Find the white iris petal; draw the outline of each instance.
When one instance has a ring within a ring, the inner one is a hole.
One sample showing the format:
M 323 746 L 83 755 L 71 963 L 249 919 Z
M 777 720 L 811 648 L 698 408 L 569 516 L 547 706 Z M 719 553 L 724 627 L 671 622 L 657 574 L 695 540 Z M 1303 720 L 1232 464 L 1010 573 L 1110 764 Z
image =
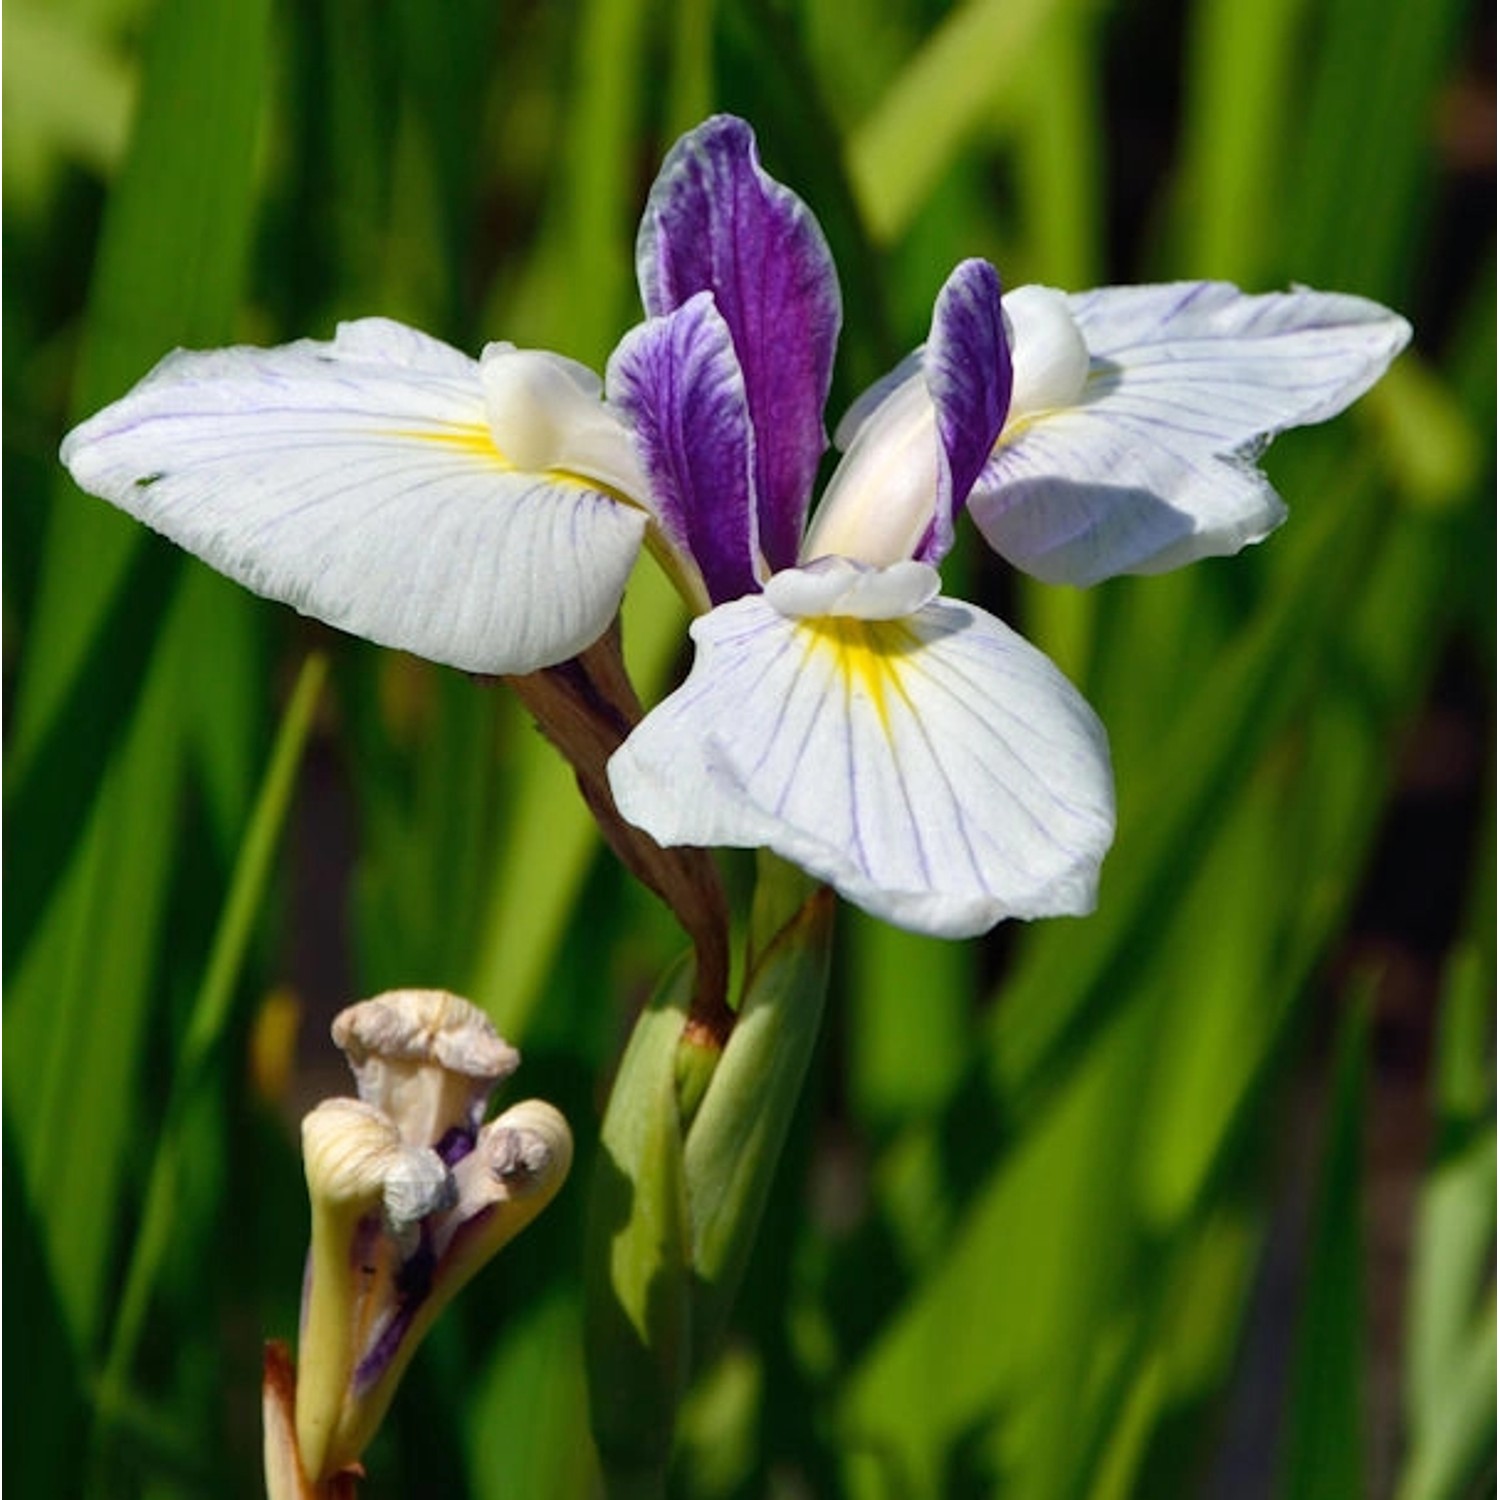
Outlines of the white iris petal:
M 823 557 L 801 568 L 784 570 L 767 581 L 763 596 L 783 615 L 793 619 L 825 616 L 877 620 L 896 619 L 913 613 L 938 595 L 940 580 L 936 568 L 914 560 L 905 560 L 883 569 L 872 568 L 841 557 Z
M 841 452 L 847 452 L 861 428 L 886 399 L 899 387 L 921 373 L 925 345 L 921 345 L 900 360 L 898 364 L 864 390 L 851 404 L 838 424 L 834 434 L 834 447 Z
M 846 556 L 878 568 L 910 558 L 932 523 L 938 484 L 940 457 L 935 408 L 921 372 L 894 387 L 858 427 L 827 488 L 800 553 L 804 561 L 826 556 Z
M 375 318 L 341 326 L 334 341 L 171 355 L 131 392 L 69 434 L 61 457 L 81 487 L 116 504 L 247 587 L 340 628 L 465 670 L 520 673 L 567 659 L 596 640 L 611 620 L 644 534 L 646 515 L 600 492 L 599 485 L 623 488 L 630 476 L 612 457 L 605 410 L 576 386 L 552 414 L 555 457 L 578 459 L 578 471 L 526 471 L 496 446 L 479 363 L 411 329 Z
M 1035 413 L 1076 404 L 1083 393 L 1090 362 L 1088 350 L 1063 292 L 1029 284 L 1004 295 L 1002 304 L 1012 355 L 1012 387 L 1007 426 Z
M 628 497 L 645 497 L 650 487 L 640 468 L 628 429 L 603 402 L 602 382 L 586 365 L 546 351 L 517 349 L 507 344 L 490 344 L 482 353 L 480 369 L 489 428 L 501 453 L 518 469 L 536 473 L 560 471 L 598 482 Z
M 763 595 L 720 606 L 692 626 L 698 654 L 687 682 L 644 720 L 609 764 L 611 784 L 622 814 L 665 844 L 767 846 L 834 885 L 845 897 L 885 920 L 935 935 L 955 937 L 980 933 L 1003 918 L 1082 913 L 1093 906 L 1097 871 L 1114 829 L 1111 780 L 1104 732 L 1080 696 L 1043 655 L 993 618 L 959 602 L 939 598 L 900 618 L 790 617 Z
M 1285 517 L 1285 507 L 1254 462 L 1271 438 L 1289 427 L 1322 421 L 1342 411 L 1377 380 L 1411 335 L 1406 320 L 1363 298 L 1306 291 L 1248 297 L 1226 283 L 1201 282 L 1101 289 L 1068 297 L 1040 288 L 1019 288 L 1003 301 L 1016 333 L 1017 389 L 1010 420 L 970 497 L 969 509 L 985 538 L 1006 560 L 1045 581 L 1086 585 L 1125 572 L 1158 573 L 1208 556 L 1227 555 L 1267 536 Z M 1081 336 L 1089 359 L 1087 379 L 1071 398 L 1078 363 L 1068 324 Z

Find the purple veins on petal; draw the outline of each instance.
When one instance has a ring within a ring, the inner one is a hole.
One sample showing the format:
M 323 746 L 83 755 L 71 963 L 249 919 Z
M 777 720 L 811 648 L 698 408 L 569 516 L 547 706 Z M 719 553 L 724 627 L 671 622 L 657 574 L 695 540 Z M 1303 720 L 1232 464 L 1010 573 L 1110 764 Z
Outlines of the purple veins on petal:
M 749 409 L 757 439 L 754 458 L 760 546 L 772 571 L 795 563 L 808 501 L 826 440 L 823 417 L 842 312 L 835 270 L 822 230 L 805 203 L 760 168 L 753 131 L 743 120 L 720 114 L 680 139 L 666 158 L 646 205 L 637 242 L 637 266 L 643 302 L 649 315 L 669 314 L 700 291 L 710 290 L 729 329 L 744 376 Z
M 653 318 L 626 335 L 611 359 L 607 375 L 608 398 L 631 421 L 639 457 L 649 476 L 657 519 L 671 541 L 696 562 L 712 602 L 722 602 L 757 590 L 756 562 L 757 548 L 752 472 L 755 447 L 743 378 L 728 328 L 708 292 L 700 292 L 667 316 Z
M 1268 535 L 1285 517 L 1285 507 L 1254 462 L 1272 437 L 1287 428 L 1324 420 L 1345 408 L 1380 377 L 1411 334 L 1406 320 L 1363 298 L 1304 290 L 1248 296 L 1226 283 L 1179 283 L 1156 286 L 1105 288 L 1068 297 L 1065 303 L 1092 360 L 1088 379 L 1076 402 L 1034 412 L 1003 437 L 970 499 L 970 512 L 991 546 L 1015 565 L 1049 582 L 1086 585 L 1123 572 L 1158 573 L 1207 556 L 1229 554 Z M 1018 326 L 1017 338 L 1024 351 L 1027 333 Z
M 1096 717 L 1056 669 L 999 622 L 952 600 L 933 599 L 910 615 L 881 619 L 774 616 L 774 592 L 719 608 L 693 626 L 700 652 L 685 686 L 650 713 L 610 763 L 611 781 L 622 812 L 663 842 L 765 845 L 833 884 L 845 897 L 886 920 L 938 936 L 972 936 L 1004 918 L 1078 913 L 1091 909 L 1098 868 L 1113 831 L 1113 807 L 1107 746 Z
M 938 434 L 944 461 L 934 522 L 914 556 L 925 562 L 938 562 L 951 546 L 954 524 L 1003 427 L 1011 396 L 1012 364 L 1001 307 L 999 276 L 989 262 L 971 258 L 955 268 L 937 297 L 922 369 L 936 412 Z

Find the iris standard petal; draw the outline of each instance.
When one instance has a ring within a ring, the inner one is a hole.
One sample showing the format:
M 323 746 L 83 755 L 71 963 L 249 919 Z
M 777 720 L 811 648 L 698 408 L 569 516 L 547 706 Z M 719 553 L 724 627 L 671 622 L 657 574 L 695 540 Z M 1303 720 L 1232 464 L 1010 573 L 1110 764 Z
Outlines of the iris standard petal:
M 570 657 L 599 637 L 613 615 L 646 528 L 646 513 L 610 498 L 576 475 L 519 472 L 500 451 L 492 436 L 477 362 L 411 329 L 374 318 L 341 326 L 334 341 L 172 354 L 129 393 L 68 435 L 61 456 L 81 487 L 118 505 L 240 583 L 339 628 L 463 669 L 491 673 L 523 673 Z
M 997 274 L 987 262 L 972 259 L 957 266 L 937 297 L 928 342 L 861 397 L 839 428 L 847 448 L 820 503 L 801 553 L 803 560 L 840 555 L 882 568 L 914 557 L 925 563 L 938 563 L 952 545 L 954 520 L 1001 429 L 1009 400 L 1011 369 Z
M 767 846 L 834 885 L 845 897 L 877 916 L 913 930 L 949 937 L 973 936 L 1004 918 L 1084 913 L 1093 907 L 1098 868 L 1113 835 L 1112 785 L 1105 734 L 1087 704 L 1049 661 L 998 621 L 959 602 L 939 598 L 903 619 L 786 618 L 762 595 L 718 607 L 692 625 L 698 655 L 686 683 L 643 720 L 608 765 L 620 812 L 664 844 Z
M 1411 336 L 1406 320 L 1363 298 L 1304 290 L 1248 297 L 1227 283 L 1186 283 L 1106 289 L 1070 296 L 1066 303 L 1090 354 L 1089 374 L 1076 406 L 1016 413 L 970 497 L 970 510 L 988 541 L 1010 562 L 1047 581 L 1086 585 L 1123 572 L 1160 572 L 1206 556 L 1230 554 L 1268 534 L 1284 518 L 1284 507 L 1254 462 L 1268 441 L 1283 429 L 1327 419 L 1347 407 L 1377 380 Z
M 919 346 L 904 357 L 889 371 L 875 381 L 857 396 L 841 418 L 834 433 L 833 444 L 839 452 L 847 452 L 868 420 L 895 391 L 920 375 L 926 346 Z
M 668 315 L 650 319 L 626 335 L 610 359 L 606 381 L 610 404 L 626 416 L 634 431 L 637 451 L 649 477 L 652 509 L 671 544 L 696 564 L 713 604 L 758 590 L 756 523 L 753 487 L 754 443 L 744 382 L 729 330 L 708 292 L 700 292 Z
M 972 258 L 957 265 L 936 298 L 930 334 L 924 350 L 923 376 L 936 411 L 937 430 L 945 465 L 941 468 L 937 507 L 931 529 L 915 555 L 922 561 L 936 563 L 952 546 L 954 522 L 1001 432 L 1010 400 L 1012 367 L 1002 310 L 999 278 L 992 264 Z
M 936 412 L 926 383 L 920 371 L 892 389 L 857 430 L 819 502 L 801 552 L 802 561 L 839 557 L 884 569 L 930 549 L 939 516 L 949 513 L 947 468 L 938 434 Z
M 648 198 L 637 239 L 637 268 L 644 307 L 651 316 L 669 313 L 700 291 L 710 291 L 730 330 L 743 374 L 756 437 L 755 466 L 760 546 L 773 571 L 795 562 L 809 497 L 826 441 L 823 418 L 841 315 L 837 277 L 823 233 L 807 205 L 760 168 L 753 130 L 739 118 L 720 114 L 683 136 L 669 152 Z

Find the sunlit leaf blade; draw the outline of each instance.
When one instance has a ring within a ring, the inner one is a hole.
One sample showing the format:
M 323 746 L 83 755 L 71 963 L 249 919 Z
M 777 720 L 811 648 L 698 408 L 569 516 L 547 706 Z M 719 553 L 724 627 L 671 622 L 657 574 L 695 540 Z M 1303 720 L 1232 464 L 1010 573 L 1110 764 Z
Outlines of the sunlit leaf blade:
M 1266 264 L 1276 255 L 1279 224 L 1272 210 L 1284 190 L 1276 171 L 1288 148 L 1288 136 L 1297 129 L 1289 96 L 1295 91 L 1299 61 L 1293 50 L 1299 24 L 1305 24 L 1307 0 L 1280 0 L 1251 7 L 1215 0 L 1205 0 L 1196 7 L 1190 41 L 1183 166 L 1177 183 L 1184 210 L 1184 258 L 1202 277 L 1220 277 L 1258 287 L 1280 268 Z
M 1030 586 L 959 546 L 944 591 L 981 601 L 1057 659 L 1111 730 L 1123 819 L 1096 917 L 936 948 L 847 919 L 813 1075 L 733 1314 L 729 1356 L 698 1389 L 669 1490 L 684 1500 L 754 1494 L 1126 1497 L 1275 1492 L 1275 1422 L 1252 1398 L 1283 1376 L 1288 1324 L 1258 1293 L 1266 1222 L 1285 1223 L 1287 1103 L 1352 928 L 1409 968 L 1412 913 L 1452 928 L 1481 908 L 1450 972 L 1429 1163 L 1413 1219 L 1399 1500 L 1456 1500 L 1493 1487 L 1492 979 L 1461 955 L 1492 949 L 1491 848 L 1472 848 L 1494 660 L 1492 109 L 1484 21 L 1464 0 L 1190 0 L 1185 6 L 734 0 L 656 8 L 634 0 L 551 6 L 319 0 L 270 12 L 267 67 L 263 5 L 75 0 L 17 16 L 6 87 L 8 830 L 7 1193 L 12 1363 L 26 1375 L 7 1407 L 6 1475 L 21 1494 L 255 1495 L 254 1355 L 261 1332 L 294 1333 L 304 1212 L 289 1122 L 312 1089 L 348 1087 L 325 1039 L 326 1014 L 375 981 L 475 988 L 525 1054 L 527 1087 L 564 1105 L 587 1157 L 626 1020 L 680 941 L 669 916 L 609 861 L 562 765 L 498 689 L 344 640 L 274 902 L 251 924 L 240 999 L 266 980 L 298 993 L 305 1030 L 241 1087 L 237 1003 L 207 1045 L 194 1109 L 179 1113 L 174 1232 L 147 1294 L 118 1299 L 145 1183 L 282 689 L 267 626 L 291 619 L 194 578 L 190 607 L 176 599 L 179 558 L 159 543 L 87 536 L 77 495 L 47 522 L 75 319 L 107 165 L 127 142 L 121 90 L 149 28 L 231 28 L 203 55 L 155 46 L 139 129 L 182 169 L 239 132 L 217 176 L 124 177 L 103 238 L 136 246 L 120 279 L 100 277 L 77 413 L 117 394 L 171 343 L 328 337 L 339 316 L 396 315 L 475 354 L 488 337 L 562 348 L 598 362 L 638 312 L 628 269 L 639 200 L 673 134 L 715 108 L 752 120 L 768 167 L 814 206 L 836 254 L 847 314 L 829 419 L 923 334 L 936 285 L 959 258 L 987 256 L 1005 279 L 1073 286 L 1225 273 L 1268 291 L 1299 281 L 1378 296 L 1414 319 L 1417 350 L 1335 430 L 1280 439 L 1266 459 L 1293 515 L 1273 542 L 1233 560 L 1086 593 Z M 590 1497 L 599 1485 L 578 1361 L 582 1177 L 534 1248 L 435 1331 L 369 1457 L 369 1492 Z M 91 1474 L 82 1473 L 103 1336 L 147 1310 Z M 648 703 L 687 660 L 676 606 L 634 668 Z M 1401 900 L 1374 923 L 1361 891 L 1394 826 Z M 724 874 L 747 906 L 750 860 L 728 859 Z M 1382 1045 L 1371 1058 L 1382 1099 L 1393 1061 Z M 240 296 L 253 219 L 254 289 Z M 1423 931 L 1423 967 L 1450 936 Z
M 973 985 L 973 954 L 966 946 L 920 937 L 852 913 L 845 922 L 847 979 L 853 1016 L 851 1040 L 852 1088 L 864 1119 L 876 1130 L 938 1108 L 961 1072 L 969 1020 L 968 1007 Z
M 134 1120 L 145 1026 L 153 998 L 150 985 L 171 867 L 171 850 L 161 831 L 173 825 L 175 779 L 181 764 L 175 653 L 159 656 L 122 752 L 116 756 L 69 867 L 9 988 L 7 1007 L 6 1091 L 26 1180 L 44 1227 L 59 1292 L 79 1352 L 91 1347 L 105 1303 L 104 1278 L 119 1210 L 119 1177 Z M 85 1099 L 90 1130 L 101 1131 L 90 1151 L 77 1150 L 77 1130 Z
M 1291 187 L 1284 259 L 1298 276 L 1337 283 L 1345 290 L 1376 294 L 1407 286 L 1431 193 L 1428 139 L 1407 125 L 1414 116 L 1434 107 L 1466 14 L 1461 0 L 1445 0 L 1415 9 L 1396 0 L 1328 0 L 1322 14 L 1324 36 L 1303 101 L 1298 149 L 1287 160 Z
M 581 1358 L 582 1322 L 576 1298 L 555 1292 L 522 1312 L 497 1338 L 482 1363 L 470 1410 L 468 1443 L 476 1500 L 507 1500 L 522 1494 L 570 1497 L 588 1495 L 597 1483 L 597 1465 L 590 1445 L 578 1440 L 587 1416 L 585 1381 Z
M 162 6 L 152 20 L 137 121 L 120 177 L 111 194 L 96 265 L 73 410 L 81 416 L 117 396 L 173 346 L 201 347 L 228 341 L 248 255 L 254 207 L 254 149 L 264 102 L 268 55 L 267 2 L 195 4 L 180 0 Z M 26 679 L 14 726 L 14 754 L 21 763 L 37 751 L 116 595 L 133 554 L 145 542 L 138 528 L 59 479 L 39 597 L 28 643 Z M 205 80 L 212 80 L 213 109 L 203 109 Z M 113 739 L 107 724 L 97 732 L 106 745 Z
M 13 757 L 8 763 L 6 799 L 9 830 L 6 844 L 7 910 L 13 936 L 6 955 L 7 970 L 19 961 L 66 869 L 77 853 L 78 841 L 93 805 L 87 794 L 103 777 L 114 726 L 127 723 L 138 704 L 141 681 L 160 639 L 160 630 L 178 578 L 178 560 L 163 543 L 147 543 L 134 550 L 120 589 L 87 656 L 79 662 L 73 684 L 29 761 Z
M 1439 1025 L 1434 1073 L 1438 1133 L 1417 1214 L 1407 1306 L 1407 1357 L 1404 1397 L 1409 1443 L 1398 1492 L 1402 1500 L 1431 1500 L 1470 1493 L 1480 1486 L 1493 1454 L 1495 1426 L 1496 1350 L 1494 1258 L 1496 1215 L 1495 1207 L 1494 1040 L 1491 876 L 1478 882 L 1481 895 L 1474 908 L 1476 934 L 1454 950 Z
M 1069 1493 L 1087 1446 L 1077 1444 L 1078 1427 L 1092 1415 L 1079 1382 L 1094 1363 L 1103 1318 L 1141 1270 L 1127 1212 L 1131 1164 L 1138 1142 L 1124 1101 L 1135 1096 L 1150 1051 L 1147 1017 L 1137 1013 L 1101 1032 L 1084 1065 L 1031 1121 L 1031 1127 L 976 1195 L 943 1260 L 888 1324 L 842 1393 L 840 1434 L 843 1444 L 884 1452 L 884 1484 L 916 1493 L 943 1493 L 947 1454 L 977 1424 L 998 1417 L 996 1471 L 1025 1477 L 1026 1493 L 1050 1497 Z
M 1066 1054 L 1070 1041 L 1085 1041 L 1090 1017 L 1124 995 L 1118 979 L 1126 967 L 1149 963 L 1153 932 L 1147 913 L 1164 912 L 1185 888 L 1193 867 L 1180 858 L 1226 797 L 1237 793 L 1276 732 L 1313 690 L 1317 665 L 1311 651 L 1322 641 L 1357 560 L 1362 539 L 1328 519 L 1303 546 L 1298 576 L 1232 648 L 1157 754 L 1156 785 L 1122 800 L 1122 825 L 1105 879 L 1118 870 L 1113 894 L 1107 884 L 1085 942 L 1076 941 L 1060 923 L 1038 934 L 1012 987 L 1010 1005 L 996 1016 L 994 1035 L 999 1076 L 1014 1085 L 1032 1079 Z
M 130 66 L 113 54 L 102 37 L 92 34 L 61 8 L 23 2 L 11 6 L 6 16 L 7 44 L 5 63 L 6 122 L 5 163 L 8 194 L 33 201 L 54 186 L 57 169 L 66 161 L 81 161 L 102 172 L 116 167 L 126 143 L 136 81 Z
M 916 54 L 848 144 L 848 169 L 858 200 L 876 239 L 888 243 L 906 228 L 943 170 L 950 164 L 1026 58 L 1030 42 L 1047 19 L 1062 7 L 1062 0 L 972 0 L 952 11 Z
M 145 1039 L 161 995 L 154 982 L 165 936 L 184 757 L 186 618 L 173 586 L 175 558 L 59 478 L 15 713 L 7 790 L 25 801 L 19 824 L 36 864 L 22 883 L 24 927 L 13 927 L 7 1007 L 6 1104 L 21 1189 L 28 1195 L 51 1285 L 35 1292 L 38 1308 L 55 1297 L 73 1358 L 92 1360 L 109 1303 L 109 1279 L 125 1204 L 121 1190 L 149 1097 L 141 1094 Z M 230 332 L 248 251 L 254 140 L 264 101 L 267 6 L 168 2 L 153 13 L 137 123 L 102 235 L 74 412 L 85 412 L 144 372 L 171 343 L 220 341 Z M 215 104 L 191 131 L 181 125 L 198 113 L 209 77 Z M 64 1409 L 65 1392 L 35 1390 L 39 1407 Z M 124 582 L 140 586 L 143 598 L 119 603 Z M 211 648 L 213 634 L 196 631 L 193 646 Z M 125 628 L 110 630 L 117 605 Z
M 272 862 L 288 812 L 299 763 L 327 671 L 327 661 L 315 655 L 305 662 L 291 697 L 244 836 L 207 967 L 178 1047 L 172 1090 L 148 1180 L 130 1264 L 115 1313 L 113 1331 L 103 1373 L 103 1404 L 119 1398 L 140 1339 L 143 1323 L 173 1235 L 185 1232 L 179 1200 L 183 1156 L 192 1149 L 187 1129 L 195 1095 L 209 1083 L 209 1058 L 223 1043 L 239 978 L 271 875 Z

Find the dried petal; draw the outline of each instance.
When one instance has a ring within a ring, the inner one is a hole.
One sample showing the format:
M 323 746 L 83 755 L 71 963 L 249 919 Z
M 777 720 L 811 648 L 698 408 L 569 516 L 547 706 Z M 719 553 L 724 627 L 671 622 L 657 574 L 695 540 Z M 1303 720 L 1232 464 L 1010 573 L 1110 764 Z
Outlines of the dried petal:
M 468 1152 L 494 1086 L 518 1067 L 520 1055 L 500 1037 L 484 1013 L 467 1001 L 442 990 L 394 990 L 345 1009 L 333 1023 L 333 1040 L 344 1051 L 355 1074 L 361 1099 L 390 1115 L 409 1144 L 435 1147 L 449 1162 Z

